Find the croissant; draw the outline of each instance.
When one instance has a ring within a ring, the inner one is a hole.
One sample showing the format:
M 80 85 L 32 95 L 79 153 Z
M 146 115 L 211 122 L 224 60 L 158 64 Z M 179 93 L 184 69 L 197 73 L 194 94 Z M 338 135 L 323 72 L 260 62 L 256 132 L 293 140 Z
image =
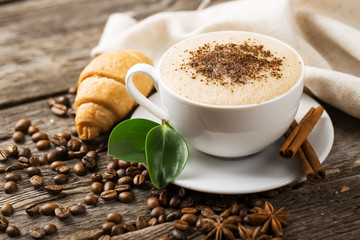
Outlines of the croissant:
M 139 51 L 131 50 L 115 51 L 102 54 L 93 59 L 83 70 L 80 75 L 78 81 L 78 88 L 74 105 L 74 109 L 76 114 L 75 121 L 77 131 L 80 139 L 85 140 L 91 140 L 110 129 L 114 124 L 121 121 L 137 104 L 129 94 L 125 86 L 125 80 L 126 74 L 130 67 L 138 63 L 143 63 L 152 64 L 151 60 Z M 144 74 L 136 74 L 133 79 L 135 85 L 142 94 L 146 96 L 150 93 L 154 86 L 150 78 Z

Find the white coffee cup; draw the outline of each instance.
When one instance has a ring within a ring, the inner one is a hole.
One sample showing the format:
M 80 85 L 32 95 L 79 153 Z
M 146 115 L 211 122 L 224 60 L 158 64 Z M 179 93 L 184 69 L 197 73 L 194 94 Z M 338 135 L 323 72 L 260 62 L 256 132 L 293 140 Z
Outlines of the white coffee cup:
M 211 155 L 222 157 L 239 157 L 257 153 L 273 143 L 283 135 L 290 125 L 294 118 L 298 108 L 304 85 L 304 65 L 298 53 L 288 45 L 276 39 L 262 35 L 253 33 L 247 33 L 252 36 L 261 36 L 281 44 L 285 47 L 290 49 L 298 56 L 302 69 L 301 75 L 295 85 L 287 92 L 279 96 L 264 102 L 258 104 L 231 106 L 222 106 L 206 104 L 190 100 L 175 93 L 165 85 L 158 69 L 146 64 L 138 64 L 133 66 L 128 72 L 126 78 L 126 86 L 131 96 L 143 107 L 160 119 L 168 120 L 173 127 L 185 138 L 190 145 L 198 150 Z M 151 77 L 157 90 L 161 96 L 162 108 L 153 103 L 139 92 L 133 84 L 132 77 L 138 73 L 144 73 Z M 165 55 L 169 52 L 170 48 L 161 58 L 159 65 L 160 67 Z M 208 34 L 217 34 L 215 33 L 205 33 Z

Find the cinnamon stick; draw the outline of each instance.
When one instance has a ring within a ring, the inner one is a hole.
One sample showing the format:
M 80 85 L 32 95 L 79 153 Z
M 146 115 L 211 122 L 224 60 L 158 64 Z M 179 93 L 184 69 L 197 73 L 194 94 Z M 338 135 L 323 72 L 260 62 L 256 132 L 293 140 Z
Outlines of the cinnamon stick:
M 299 123 L 293 130 L 288 137 L 283 145 L 280 150 L 280 156 L 284 157 L 285 158 L 290 158 L 294 157 L 296 153 L 300 148 L 320 118 L 323 112 L 323 107 L 321 106 L 316 107 L 318 108 L 311 108 L 304 117 Z

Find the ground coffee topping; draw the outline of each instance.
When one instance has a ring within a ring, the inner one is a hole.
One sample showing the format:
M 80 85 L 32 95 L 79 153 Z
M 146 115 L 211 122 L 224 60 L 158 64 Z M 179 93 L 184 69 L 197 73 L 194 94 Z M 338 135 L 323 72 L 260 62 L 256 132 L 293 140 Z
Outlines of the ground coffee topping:
M 277 78 L 281 78 L 282 74 L 281 71 L 282 59 L 275 57 L 273 53 L 263 49 L 263 45 L 257 45 L 245 41 L 241 44 L 228 43 L 226 44 L 204 44 L 194 51 L 188 51 L 190 57 L 188 62 L 184 61 L 181 65 L 180 69 L 187 71 L 191 69 L 193 78 L 194 80 L 196 74 L 200 74 L 204 76 L 207 83 L 212 83 L 218 85 L 225 85 L 232 86 L 240 84 L 246 84 L 250 80 L 266 80 L 268 74 L 273 77 Z

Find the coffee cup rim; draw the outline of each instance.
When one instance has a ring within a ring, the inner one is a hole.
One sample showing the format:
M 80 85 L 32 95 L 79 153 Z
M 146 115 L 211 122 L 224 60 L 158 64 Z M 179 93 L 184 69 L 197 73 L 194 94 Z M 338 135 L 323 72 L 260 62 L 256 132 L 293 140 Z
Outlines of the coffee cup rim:
M 198 34 L 182 40 L 173 45 L 167 49 L 160 59 L 158 66 L 157 71 L 159 78 L 159 83 L 161 83 L 162 87 L 166 89 L 169 93 L 179 100 L 195 106 L 200 107 L 212 109 L 227 109 L 231 110 L 234 109 L 242 109 L 258 107 L 269 104 L 278 100 L 290 94 L 301 85 L 303 85 L 305 68 L 303 60 L 298 52 L 292 47 L 288 44 L 276 38 L 266 35 L 254 32 L 244 31 L 231 30 L 229 31 L 217 31 L 209 32 Z M 270 39 L 283 45 L 290 49 L 298 58 L 301 64 L 301 74 L 294 85 L 290 89 L 284 93 L 274 98 L 269 99 L 269 100 L 258 103 L 242 105 L 217 105 L 198 102 L 187 98 L 180 95 L 176 93 L 172 90 L 163 82 L 162 77 L 160 73 L 160 67 L 163 60 L 169 51 L 186 41 L 203 36 L 210 35 L 224 34 L 225 33 L 237 33 L 248 34 L 258 36 L 265 38 Z

